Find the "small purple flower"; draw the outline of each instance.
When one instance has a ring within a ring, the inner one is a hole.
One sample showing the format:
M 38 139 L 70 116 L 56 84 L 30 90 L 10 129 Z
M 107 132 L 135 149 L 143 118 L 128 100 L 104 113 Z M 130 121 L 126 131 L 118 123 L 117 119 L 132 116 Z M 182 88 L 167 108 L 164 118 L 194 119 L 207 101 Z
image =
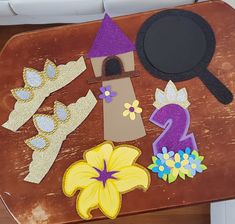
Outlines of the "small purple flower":
M 117 95 L 116 92 L 111 91 L 111 87 L 109 86 L 105 86 L 107 87 L 101 87 L 100 90 L 102 94 L 99 95 L 99 99 L 103 99 L 108 103 L 112 102 L 112 97 L 115 97 Z

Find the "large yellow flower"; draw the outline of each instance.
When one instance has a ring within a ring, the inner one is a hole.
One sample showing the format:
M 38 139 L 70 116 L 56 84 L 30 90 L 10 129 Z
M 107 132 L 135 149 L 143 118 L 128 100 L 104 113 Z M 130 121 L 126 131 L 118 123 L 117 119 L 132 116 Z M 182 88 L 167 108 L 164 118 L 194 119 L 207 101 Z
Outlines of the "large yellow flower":
M 139 149 L 132 146 L 126 145 L 119 146 L 114 148 L 113 144 L 110 142 L 104 142 L 104 143 L 93 148 L 84 153 L 84 160 L 72 164 L 66 171 L 63 178 L 63 191 L 66 196 L 72 197 L 78 189 L 80 192 L 77 198 L 76 208 L 78 213 L 82 218 L 87 220 L 92 218 L 91 213 L 90 215 L 91 210 L 98 208 L 103 212 L 103 214 L 112 219 L 116 218 L 121 208 L 122 194 L 131 191 L 136 188 L 141 188 L 146 191 L 150 184 L 150 177 L 148 171 L 144 168 L 137 164 L 135 162 L 141 153 Z

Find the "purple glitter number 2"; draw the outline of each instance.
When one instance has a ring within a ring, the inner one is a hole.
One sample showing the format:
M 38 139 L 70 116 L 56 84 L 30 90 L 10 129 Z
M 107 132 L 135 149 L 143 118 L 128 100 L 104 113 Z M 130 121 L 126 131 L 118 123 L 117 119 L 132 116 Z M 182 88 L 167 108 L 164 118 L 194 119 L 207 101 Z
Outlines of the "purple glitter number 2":
M 187 134 L 190 123 L 190 116 L 188 111 L 180 106 L 175 104 L 169 104 L 159 109 L 155 110 L 149 120 L 161 128 L 165 129 L 163 133 L 157 138 L 153 144 L 154 155 L 157 155 L 157 153 L 161 153 L 162 148 L 165 147 L 171 151 L 178 152 L 179 150 L 183 150 L 188 147 L 193 150 L 197 150 L 196 142 L 193 134 Z

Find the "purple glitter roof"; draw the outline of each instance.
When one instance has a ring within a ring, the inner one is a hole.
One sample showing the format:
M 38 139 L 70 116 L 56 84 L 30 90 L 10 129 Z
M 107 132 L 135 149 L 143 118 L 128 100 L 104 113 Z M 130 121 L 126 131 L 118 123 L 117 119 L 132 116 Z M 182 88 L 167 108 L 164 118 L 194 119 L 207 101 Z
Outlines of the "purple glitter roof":
M 135 46 L 116 24 L 114 22 L 109 16 L 110 15 L 106 14 L 103 20 L 100 28 L 98 32 L 92 47 L 88 54 L 87 55 L 88 58 L 98 57 L 109 56 L 130 52 L 135 50 Z

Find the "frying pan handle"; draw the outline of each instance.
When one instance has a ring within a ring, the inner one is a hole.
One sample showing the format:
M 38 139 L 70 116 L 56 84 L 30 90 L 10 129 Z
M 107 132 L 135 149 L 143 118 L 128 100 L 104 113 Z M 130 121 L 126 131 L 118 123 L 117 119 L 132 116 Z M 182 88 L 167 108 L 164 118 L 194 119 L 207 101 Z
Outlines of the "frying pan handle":
M 232 102 L 233 100 L 233 95 L 229 89 L 218 79 L 209 71 L 207 70 L 205 70 L 199 77 L 204 84 L 209 90 L 216 98 L 218 101 L 224 104 L 228 104 Z

